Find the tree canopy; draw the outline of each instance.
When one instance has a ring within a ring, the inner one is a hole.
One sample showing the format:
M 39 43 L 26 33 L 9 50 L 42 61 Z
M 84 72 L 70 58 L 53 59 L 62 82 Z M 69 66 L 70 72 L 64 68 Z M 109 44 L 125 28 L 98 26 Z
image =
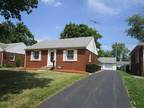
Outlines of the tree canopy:
M 33 35 L 27 27 L 27 26 L 22 23 L 13 24 L 12 22 L 8 21 L 6 22 L 4 22 L 0 24 L 0 42 L 6 43 L 10 43 L 23 42 L 27 45 L 31 45 L 36 43 L 37 41 L 35 40 Z
M 128 19 L 128 24 L 130 27 L 127 32 L 128 32 L 128 35 L 139 40 L 140 42 L 144 42 L 144 17 L 143 17 L 139 15 L 134 15 Z
M 128 56 L 129 51 L 128 48 L 126 48 L 124 43 L 114 43 L 112 46 L 112 52 L 113 56 L 117 58 L 118 62 L 120 60 L 127 61 L 129 57 Z
M 84 37 L 93 36 L 95 39 L 96 44 L 97 48 L 100 48 L 101 44 L 98 42 L 98 38 L 99 39 L 102 37 L 101 34 L 98 33 L 98 31 L 92 28 L 91 28 L 84 24 L 79 24 L 69 23 L 71 24 L 67 24 L 65 27 L 63 32 L 61 33 L 60 37 L 61 39 L 66 38 L 71 38 L 80 37 Z
M 101 57 L 112 57 L 112 52 L 110 51 L 105 51 L 102 49 L 101 48 L 98 52 L 98 56 Z
M 0 0 L 0 15 L 4 16 L 5 19 L 14 18 L 21 20 L 21 12 L 27 12 L 25 13 L 29 14 L 31 13 L 33 8 L 37 8 L 38 0 Z

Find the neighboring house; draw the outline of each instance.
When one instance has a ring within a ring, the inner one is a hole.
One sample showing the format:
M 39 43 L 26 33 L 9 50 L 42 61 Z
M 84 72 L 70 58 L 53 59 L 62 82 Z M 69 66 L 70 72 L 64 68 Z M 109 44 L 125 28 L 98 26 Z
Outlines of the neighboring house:
M 117 67 L 119 68 L 123 66 L 129 65 L 131 63 L 128 61 L 117 61 Z
M 16 58 L 19 58 L 21 61 L 21 66 L 24 66 L 25 52 L 26 45 L 23 43 L 12 43 L 8 44 L 0 43 L 0 64 L 3 65 L 11 66 L 15 66 L 15 62 Z
M 112 57 L 100 57 L 99 59 L 98 57 L 99 64 L 100 62 L 101 70 L 116 70 L 117 66 L 116 65 L 116 58 Z
M 35 68 L 52 67 L 53 65 L 53 61 L 55 61 L 54 65 L 55 69 L 66 71 L 85 71 L 86 65 L 88 63 L 97 63 L 97 55 L 98 55 L 96 46 L 95 41 L 93 37 L 83 37 L 81 38 L 75 38 L 63 39 L 59 39 L 54 41 L 50 41 L 46 40 L 38 43 L 34 45 L 27 48 L 26 51 L 26 60 L 25 67 L 28 68 Z
M 140 43 L 142 44 L 137 45 L 132 51 L 130 54 L 131 56 L 131 73 L 142 76 L 144 76 L 144 43 Z

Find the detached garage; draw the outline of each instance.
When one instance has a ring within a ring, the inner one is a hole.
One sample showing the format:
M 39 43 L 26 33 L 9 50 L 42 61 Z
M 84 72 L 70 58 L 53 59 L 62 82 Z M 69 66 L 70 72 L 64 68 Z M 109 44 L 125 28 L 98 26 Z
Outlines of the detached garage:
M 98 60 L 100 64 L 101 68 L 101 70 L 116 70 L 116 66 L 117 68 L 116 63 L 116 58 L 112 57 L 100 57 Z

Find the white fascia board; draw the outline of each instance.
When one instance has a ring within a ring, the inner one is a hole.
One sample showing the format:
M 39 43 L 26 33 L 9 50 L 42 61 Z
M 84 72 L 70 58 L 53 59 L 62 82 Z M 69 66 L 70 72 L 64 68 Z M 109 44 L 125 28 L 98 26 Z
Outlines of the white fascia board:
M 96 46 L 94 39 L 92 39 L 88 44 L 86 47 L 86 49 L 92 52 L 97 55 L 98 55 L 97 49 Z

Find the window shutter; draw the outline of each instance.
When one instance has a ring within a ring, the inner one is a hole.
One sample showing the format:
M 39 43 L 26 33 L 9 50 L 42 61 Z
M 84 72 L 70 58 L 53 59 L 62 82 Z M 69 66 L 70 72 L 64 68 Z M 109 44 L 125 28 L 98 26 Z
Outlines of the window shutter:
M 66 50 L 63 50 L 63 61 L 66 61 Z
M 74 50 L 74 61 L 77 61 L 77 50 Z

